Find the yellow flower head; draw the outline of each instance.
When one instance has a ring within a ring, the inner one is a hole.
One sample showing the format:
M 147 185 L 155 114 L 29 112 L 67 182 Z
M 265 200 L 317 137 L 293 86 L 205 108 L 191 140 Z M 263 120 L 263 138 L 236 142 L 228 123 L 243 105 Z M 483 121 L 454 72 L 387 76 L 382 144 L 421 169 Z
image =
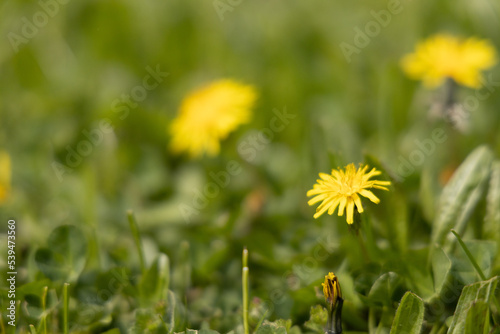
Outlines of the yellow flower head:
M 224 139 L 240 125 L 249 121 L 251 114 L 251 109 L 256 99 L 255 89 L 251 86 L 242 84 L 229 80 L 218 80 L 193 92 L 184 99 L 177 117 L 170 126 L 170 132 L 172 136 L 171 148 L 175 153 L 186 152 L 192 157 L 200 156 L 206 153 L 213 156 L 218 154 L 220 150 L 220 141 Z
M 402 60 L 401 64 L 403 69 L 409 77 L 419 80 L 423 80 L 424 85 L 428 87 L 435 87 L 443 83 L 448 77 L 459 83 L 469 87 L 476 88 L 480 87 L 482 79 L 481 71 L 491 67 L 496 63 L 496 51 L 490 42 L 486 40 L 482 40 L 472 37 L 464 40 L 445 34 L 438 34 L 418 44 L 414 53 L 406 55 Z
M 320 178 L 310 191 L 307 192 L 307 196 L 315 196 L 307 204 L 312 205 L 318 202 L 323 201 L 316 210 L 314 218 L 317 218 L 328 210 L 328 214 L 332 215 L 338 205 L 338 215 L 342 216 L 346 208 L 346 218 L 349 225 L 353 223 L 354 206 L 361 213 L 363 209 L 359 195 L 366 197 L 376 204 L 380 201 L 368 188 L 374 188 L 388 190 L 385 186 L 391 185 L 389 181 L 368 180 L 374 176 L 382 174 L 374 168 L 367 174 L 368 165 L 363 166 L 361 164 L 357 171 L 355 166 L 351 163 L 345 167 L 345 171 L 340 169 L 337 170 L 333 169 L 330 175 L 323 173 L 319 174 Z
M 0 203 L 5 202 L 10 193 L 11 183 L 11 162 L 10 157 L 8 153 L 4 151 L 0 151 Z
M 333 307 L 335 307 L 338 298 L 342 298 L 342 295 L 340 285 L 337 277 L 331 272 L 330 272 L 325 276 L 325 280 L 322 284 L 323 288 L 323 292 L 326 299 L 332 306 Z

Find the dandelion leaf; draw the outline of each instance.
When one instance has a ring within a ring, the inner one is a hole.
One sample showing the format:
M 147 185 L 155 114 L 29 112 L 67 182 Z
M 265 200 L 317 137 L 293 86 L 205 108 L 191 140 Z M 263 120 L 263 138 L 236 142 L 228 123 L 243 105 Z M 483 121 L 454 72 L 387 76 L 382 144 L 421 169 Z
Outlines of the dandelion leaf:
M 478 202 L 483 194 L 486 182 L 489 178 L 491 166 L 493 159 L 493 154 L 489 148 L 485 146 L 480 146 L 471 153 L 459 167 L 443 190 L 440 199 L 439 208 L 432 232 L 431 240 L 433 246 L 440 245 L 447 251 L 451 249 L 455 242 L 455 238 L 445 238 L 449 233 L 450 229 L 454 228 L 459 233 L 464 229 L 468 219 L 474 210 Z
M 422 299 L 415 294 L 411 292 L 406 292 L 401 301 L 397 310 L 392 326 L 390 333 L 391 334 L 405 333 L 410 334 L 420 334 L 423 321 L 424 313 L 425 308 Z
M 497 276 L 492 279 L 471 284 L 464 287 L 456 308 L 453 318 L 448 331 L 448 334 L 456 334 L 473 333 L 478 334 L 487 332 L 489 329 L 489 316 L 488 305 L 493 298 L 494 292 L 498 283 L 499 277 Z

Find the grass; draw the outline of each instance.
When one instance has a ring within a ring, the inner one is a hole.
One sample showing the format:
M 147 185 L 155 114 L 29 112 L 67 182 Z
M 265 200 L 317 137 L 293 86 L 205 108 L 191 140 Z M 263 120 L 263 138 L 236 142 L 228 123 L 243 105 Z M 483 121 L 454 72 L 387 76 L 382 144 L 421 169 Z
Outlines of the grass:
M 339 44 L 355 45 L 357 31 L 376 19 L 373 13 L 389 9 L 387 0 L 344 3 L 317 1 L 243 1 L 220 14 L 212 1 L 191 2 L 176 0 L 162 2 L 100 1 L 59 3 L 56 15 L 16 49 L 9 41 L 9 32 L 22 36 L 23 24 L 44 8 L 36 1 L 15 0 L 1 4 L 0 91 L 0 146 L 12 159 L 11 191 L 0 207 L 2 220 L 16 219 L 16 328 L 7 323 L 8 289 L 1 285 L 1 329 L 7 333 L 214 333 L 323 333 L 328 316 L 320 285 L 328 271 L 338 275 L 344 299 L 342 314 L 343 333 L 478 333 L 498 330 L 497 284 L 499 271 L 500 209 L 499 65 L 485 72 L 486 86 L 479 90 L 456 86 L 455 98 L 467 111 L 460 120 L 469 127 L 464 132 L 441 116 L 435 102 L 446 99 L 446 86 L 431 90 L 405 76 L 398 62 L 422 39 L 439 32 L 487 39 L 500 51 L 499 4 L 486 0 L 468 3 L 400 1 L 401 11 L 390 16 L 390 22 L 347 60 Z M 260 94 L 251 120 L 223 141 L 220 156 L 194 159 L 169 153 L 167 129 L 184 97 L 196 87 L 219 78 L 230 78 L 255 86 Z M 382 201 L 376 205 L 364 199 L 359 234 L 347 225 L 344 217 L 324 215 L 315 220 L 306 195 L 320 173 L 349 164 L 367 163 L 383 172 L 378 178 L 392 182 L 389 192 L 376 192 Z M 7 223 L 0 225 L 0 280 L 7 280 Z M 158 85 L 130 103 L 126 96 L 137 98 L 145 77 L 156 70 L 169 74 L 157 79 Z

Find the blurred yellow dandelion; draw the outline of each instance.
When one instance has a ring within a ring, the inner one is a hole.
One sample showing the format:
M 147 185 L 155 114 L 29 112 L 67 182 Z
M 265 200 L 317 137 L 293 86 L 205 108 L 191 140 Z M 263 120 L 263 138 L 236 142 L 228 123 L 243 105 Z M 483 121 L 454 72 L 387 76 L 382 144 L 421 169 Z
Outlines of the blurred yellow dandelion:
M 401 60 L 401 66 L 410 78 L 423 81 L 424 85 L 428 87 L 435 87 L 443 83 L 447 78 L 451 78 L 458 83 L 468 87 L 477 88 L 481 86 L 482 76 L 480 71 L 490 68 L 497 62 L 496 57 L 496 52 L 492 44 L 487 40 L 483 40 L 472 37 L 465 40 L 452 36 L 444 34 L 438 34 L 418 44 L 415 52 L 407 55 Z
M 323 292 L 326 299 L 332 306 L 334 308 L 337 302 L 337 299 L 342 298 L 342 295 L 340 285 L 337 277 L 334 273 L 330 272 L 325 276 L 325 280 L 323 284 L 322 282 Z
M 390 185 L 390 181 L 369 180 L 370 178 L 381 174 L 382 173 L 374 168 L 367 174 L 368 165 L 363 166 L 361 164 L 357 171 L 355 166 L 351 163 L 345 167 L 345 171 L 339 168 L 338 170 L 332 169 L 331 175 L 323 173 L 319 174 L 320 178 L 310 191 L 307 192 L 307 196 L 315 196 L 308 203 L 310 206 L 322 201 L 316 210 L 313 218 L 317 218 L 327 211 L 330 216 L 338 206 L 338 216 L 342 216 L 346 208 L 346 218 L 348 224 L 352 224 L 353 220 L 354 208 L 356 207 L 358 212 L 362 213 L 363 209 L 359 195 L 366 197 L 375 203 L 379 203 L 379 199 L 372 192 L 366 189 L 372 188 L 388 190 L 385 186 Z
M 256 92 L 253 86 L 243 84 L 227 79 L 214 82 L 193 92 L 183 100 L 177 117 L 170 126 L 170 132 L 172 136 L 170 147 L 173 152 L 177 153 L 186 152 L 192 157 L 197 157 L 206 153 L 213 156 L 218 154 L 220 150 L 220 141 L 224 139 L 233 131 L 241 125 L 249 121 L 251 115 L 251 111 L 257 96 Z
M 8 153 L 4 151 L 0 151 L 0 203 L 5 202 L 8 197 L 10 193 L 11 183 L 11 162 L 10 157 Z

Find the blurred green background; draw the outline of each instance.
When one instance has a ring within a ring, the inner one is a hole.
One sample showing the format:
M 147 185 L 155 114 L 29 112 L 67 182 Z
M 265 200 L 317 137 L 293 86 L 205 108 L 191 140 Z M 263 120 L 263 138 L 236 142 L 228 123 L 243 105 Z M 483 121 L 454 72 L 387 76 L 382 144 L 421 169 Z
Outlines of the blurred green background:
M 1 219 L 17 219 L 18 285 L 43 281 L 60 293 L 60 287 L 35 265 L 37 249 L 46 247 L 51 230 L 66 223 L 79 227 L 88 242 L 84 269 L 72 283 L 70 307 L 77 318 L 78 309 L 93 303 L 87 300 L 103 274 L 114 268 L 126 268 L 131 283 L 140 280 L 140 263 L 125 211 L 132 209 L 136 215 L 148 266 L 159 252 L 169 255 L 171 272 L 170 288 L 185 307 L 184 326 L 199 328 L 205 326 L 227 333 L 241 324 L 241 250 L 246 246 L 249 250 L 251 310 L 256 316 L 268 306 L 267 318 L 290 318 L 299 326 L 308 319 L 310 307 L 324 302 L 318 287 L 329 270 L 338 273 L 346 297 L 344 320 L 347 330 L 367 331 L 367 301 L 360 297 L 388 267 L 395 271 L 409 250 L 427 246 L 438 197 L 448 177 L 475 147 L 486 143 L 498 158 L 500 151 L 500 66 L 489 71 L 491 94 L 469 113 L 467 133 L 428 112 L 443 93 L 440 89 L 431 91 L 405 77 L 398 64 L 403 55 L 413 51 L 418 41 L 439 32 L 487 39 L 500 51 L 500 5 L 498 1 L 270 1 L 128 1 L 4 1 L 1 5 L 0 89 L 0 145 L 12 158 L 12 193 L 0 207 Z M 184 97 L 200 85 L 224 77 L 254 85 L 260 94 L 251 120 L 223 141 L 221 155 L 192 160 L 169 154 L 167 128 Z M 351 163 L 367 162 L 385 172 L 380 178 L 394 181 L 391 193 L 379 192 L 382 202 L 377 207 L 365 200 L 380 253 L 371 259 L 373 267 L 367 270 L 358 246 L 343 217 L 325 215 L 314 221 L 314 208 L 307 206 L 306 190 L 311 189 L 319 173 Z M 242 171 L 186 221 L 178 207 L 184 204 L 192 206 L 198 192 L 211 182 L 210 174 L 225 171 L 228 161 L 237 161 Z M 237 146 L 269 125 L 275 110 L 292 114 L 294 118 L 256 153 L 255 159 L 244 159 Z M 390 5 L 400 9 L 378 33 L 348 61 L 340 48 L 341 43 L 355 44 L 356 28 L 365 31 L 365 26 Z M 97 332 L 112 328 L 127 328 L 138 305 L 124 287 L 126 304 L 103 307 L 102 323 L 86 330 Z M 407 159 L 418 147 L 414 141 L 429 139 L 436 128 L 444 129 L 447 138 L 402 180 L 398 171 L 402 158 Z M 169 74 L 125 115 L 116 112 L 118 103 L 143 81 L 150 67 Z M 74 167 L 67 166 L 67 153 L 87 139 L 85 133 L 98 129 L 103 119 L 113 125 Z M 36 312 L 21 311 L 19 326 L 38 322 Z M 475 94 L 473 89 L 459 88 L 459 101 Z M 393 231 L 394 223 L 404 226 L 403 238 Z M 4 234 L 7 228 L 3 222 L 0 229 Z M 38 23 L 33 32 L 28 25 Z M 5 250 L 5 236 L 0 243 Z M 5 267 L 5 255 L 0 260 Z

